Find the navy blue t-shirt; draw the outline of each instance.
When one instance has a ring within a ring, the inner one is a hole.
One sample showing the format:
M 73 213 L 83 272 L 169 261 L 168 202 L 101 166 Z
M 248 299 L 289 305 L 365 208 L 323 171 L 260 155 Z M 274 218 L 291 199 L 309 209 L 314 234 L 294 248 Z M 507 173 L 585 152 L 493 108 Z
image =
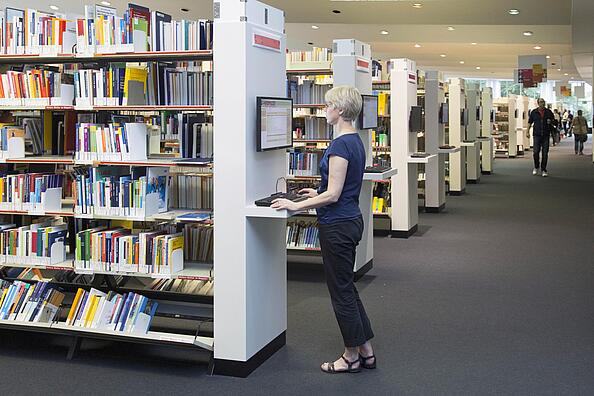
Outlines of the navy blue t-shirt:
M 357 133 L 349 133 L 338 137 L 332 141 L 324 154 L 320 163 L 321 183 L 317 193 L 325 192 L 328 187 L 329 157 L 335 155 L 343 158 L 348 161 L 347 171 L 342 192 L 337 202 L 328 205 L 317 209 L 318 220 L 320 224 L 330 224 L 359 217 L 361 214 L 359 207 L 359 198 L 365 166 L 366 155 L 362 140 Z

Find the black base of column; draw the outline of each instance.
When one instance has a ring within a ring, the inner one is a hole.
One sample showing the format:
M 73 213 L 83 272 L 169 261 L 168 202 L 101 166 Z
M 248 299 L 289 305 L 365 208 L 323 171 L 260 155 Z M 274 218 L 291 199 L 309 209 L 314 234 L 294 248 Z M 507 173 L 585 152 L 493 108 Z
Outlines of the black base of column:
M 438 207 L 425 207 L 425 212 L 430 213 L 438 213 L 445 209 L 445 203 Z
M 375 236 L 380 236 L 385 237 L 383 236 L 388 236 L 390 235 L 390 231 L 386 229 L 374 229 L 373 234 Z
M 403 231 L 391 230 L 390 234 L 392 238 L 401 238 L 405 239 L 408 238 L 416 233 L 418 229 L 418 225 L 415 225 L 414 227 L 407 231 Z
M 467 183 L 470 184 L 478 184 L 480 180 L 467 180 Z
M 493 173 L 490 171 L 482 171 L 481 173 L 484 175 L 490 175 Z
M 357 281 L 363 277 L 367 272 L 373 268 L 373 259 L 370 260 L 370 261 L 365 264 L 365 265 L 355 272 L 354 279 L 356 281 Z
M 221 359 L 214 358 L 210 369 L 210 375 L 219 375 L 246 378 L 250 374 L 265 361 L 286 344 L 286 331 L 284 331 L 264 347 L 247 361 L 245 362 Z
M 464 194 L 465 194 L 465 189 L 464 189 L 460 191 L 449 190 L 449 195 L 454 196 L 460 196 Z

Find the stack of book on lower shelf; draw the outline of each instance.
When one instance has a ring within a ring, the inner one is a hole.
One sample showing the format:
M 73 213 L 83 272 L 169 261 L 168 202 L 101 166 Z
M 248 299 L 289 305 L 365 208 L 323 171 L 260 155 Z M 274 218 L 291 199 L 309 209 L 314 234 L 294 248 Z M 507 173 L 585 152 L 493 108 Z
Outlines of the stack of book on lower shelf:
M 184 241 L 184 253 L 186 260 L 201 262 L 213 262 L 213 240 L 214 226 L 207 224 L 185 224 L 183 229 Z
M 31 284 L 19 281 L 9 282 L 1 280 L 0 283 L 1 292 L 0 307 L 0 319 L 23 322 L 52 323 L 65 296 L 64 294 L 56 289 L 49 282 L 39 282 L 35 284 Z
M 112 291 L 105 293 L 92 287 L 89 292 L 80 288 L 76 294 L 66 321 L 67 326 L 140 334 L 146 334 L 158 307 L 158 303 L 138 294 L 132 292 L 121 295 Z
M 291 222 L 287 224 L 287 234 L 286 239 L 288 248 L 318 249 L 320 248 L 319 239 L 319 229 L 316 222 L 296 221 L 298 222 Z
M 143 123 L 125 123 L 122 125 L 115 123 L 110 123 L 106 125 L 85 123 L 76 124 L 76 159 L 86 161 L 142 161 L 147 159 L 147 125 Z
M 190 294 L 206 296 L 214 296 L 214 281 L 210 280 L 197 280 L 175 279 L 156 279 L 147 287 L 150 289 L 156 291 L 176 292 L 177 293 Z
M 171 184 L 169 189 L 170 193 L 170 199 L 169 203 L 171 207 L 189 209 L 213 209 L 213 178 L 209 175 L 197 175 L 175 174 L 171 176 Z
M 51 265 L 61 263 L 66 260 L 66 248 L 67 224 L 64 224 L 62 218 L 43 218 L 36 220 L 33 224 L 18 227 L 14 224 L 0 224 L 0 262 L 7 264 L 28 265 Z
M 74 264 L 76 269 L 105 272 L 139 274 L 164 275 L 172 275 L 182 270 L 184 266 L 184 237 L 181 233 L 169 234 L 162 230 L 143 232 L 136 234 L 131 234 L 129 230 L 123 228 L 109 229 L 98 227 L 78 232 L 76 236 L 76 252 Z

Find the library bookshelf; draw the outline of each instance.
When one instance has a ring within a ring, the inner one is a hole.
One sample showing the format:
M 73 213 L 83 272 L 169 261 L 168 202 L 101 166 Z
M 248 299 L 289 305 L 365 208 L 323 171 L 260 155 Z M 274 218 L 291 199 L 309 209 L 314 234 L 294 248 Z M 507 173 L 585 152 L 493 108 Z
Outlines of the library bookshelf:
M 119 212 L 81 213 L 78 196 L 64 199 L 60 210 L 0 209 L 0 215 L 17 224 L 31 224 L 33 219 L 42 216 L 62 219 L 68 231 L 65 241 L 66 259 L 56 263 L 44 264 L 28 261 L 27 257 L 9 262 L 0 256 L 0 278 L 9 281 L 21 281 L 32 285 L 45 281 L 67 294 L 55 318 L 47 323 L 0 320 L 0 327 L 66 335 L 74 339 L 67 356 L 72 359 L 84 338 L 96 338 L 126 342 L 181 346 L 210 352 L 209 373 L 245 377 L 285 344 L 287 323 L 285 227 L 291 213 L 253 206 L 255 199 L 271 194 L 267 187 L 286 172 L 285 152 L 255 153 L 255 96 L 285 96 L 285 41 L 283 12 L 256 1 L 244 3 L 239 7 L 232 1 L 222 1 L 214 22 L 214 37 L 225 37 L 225 45 L 212 45 L 213 50 L 183 51 L 39 55 L 0 55 L 0 73 L 15 64 L 31 67 L 51 65 L 62 71 L 64 64 L 75 70 L 90 62 L 104 68 L 114 63 L 144 63 L 209 62 L 217 65 L 213 74 L 211 103 L 160 105 L 133 104 L 125 105 L 76 103 L 74 94 L 71 103 L 26 105 L 22 101 L 0 102 L 0 116 L 11 121 L 34 116 L 51 118 L 54 113 L 84 114 L 99 123 L 107 116 L 156 117 L 166 114 L 200 118 L 204 124 L 213 124 L 212 147 L 217 148 L 216 161 L 180 161 L 170 156 L 131 160 L 107 158 L 81 161 L 71 154 L 50 154 L 45 146 L 42 154 L 1 158 L 0 163 L 16 171 L 77 173 L 80 168 L 118 170 L 132 173 L 153 170 L 158 174 L 190 176 L 209 179 L 212 195 L 208 204 L 188 205 L 189 209 L 172 207 L 139 215 L 123 215 Z M 184 259 L 183 268 L 167 273 L 126 271 L 79 267 L 76 255 L 76 235 L 97 225 L 137 229 L 161 227 L 182 232 L 194 226 L 212 229 L 212 240 L 200 249 L 211 249 L 206 260 Z M 68 325 L 64 321 L 78 289 L 122 293 L 136 293 L 161 303 L 147 332 L 128 332 Z M 205 285 L 199 292 L 154 288 L 153 283 L 162 280 L 174 282 L 198 282 Z M 246 36 L 265 37 L 278 43 L 278 48 L 256 45 L 241 38 Z M 36 269 L 43 277 L 24 279 L 18 269 Z M 186 322 L 184 326 L 175 326 L 178 320 Z M 189 332 L 187 321 L 193 323 Z M 195 191 L 194 184 L 186 189 Z

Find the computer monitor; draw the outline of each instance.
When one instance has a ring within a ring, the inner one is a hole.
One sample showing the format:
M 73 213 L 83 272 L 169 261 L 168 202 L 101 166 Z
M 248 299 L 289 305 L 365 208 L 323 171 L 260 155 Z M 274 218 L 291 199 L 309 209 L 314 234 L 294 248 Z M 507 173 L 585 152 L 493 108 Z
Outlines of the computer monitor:
M 370 95 L 362 95 L 362 109 L 359 115 L 358 125 L 360 129 L 371 129 L 378 128 L 378 96 Z
M 476 121 L 481 121 L 482 117 L 482 108 L 479 106 L 477 106 L 476 111 Z
M 256 132 L 257 150 L 258 152 L 277 149 L 282 149 L 292 147 L 293 143 L 292 121 L 293 119 L 293 103 L 291 98 L 257 97 L 257 123 Z
M 423 125 L 423 116 L 422 112 L 423 108 L 420 106 L 411 106 L 409 122 L 409 128 L 410 132 L 420 132 L 424 130 Z
M 439 122 L 442 124 L 448 124 L 449 122 L 449 105 L 446 101 L 446 103 L 441 103 L 440 107 Z

